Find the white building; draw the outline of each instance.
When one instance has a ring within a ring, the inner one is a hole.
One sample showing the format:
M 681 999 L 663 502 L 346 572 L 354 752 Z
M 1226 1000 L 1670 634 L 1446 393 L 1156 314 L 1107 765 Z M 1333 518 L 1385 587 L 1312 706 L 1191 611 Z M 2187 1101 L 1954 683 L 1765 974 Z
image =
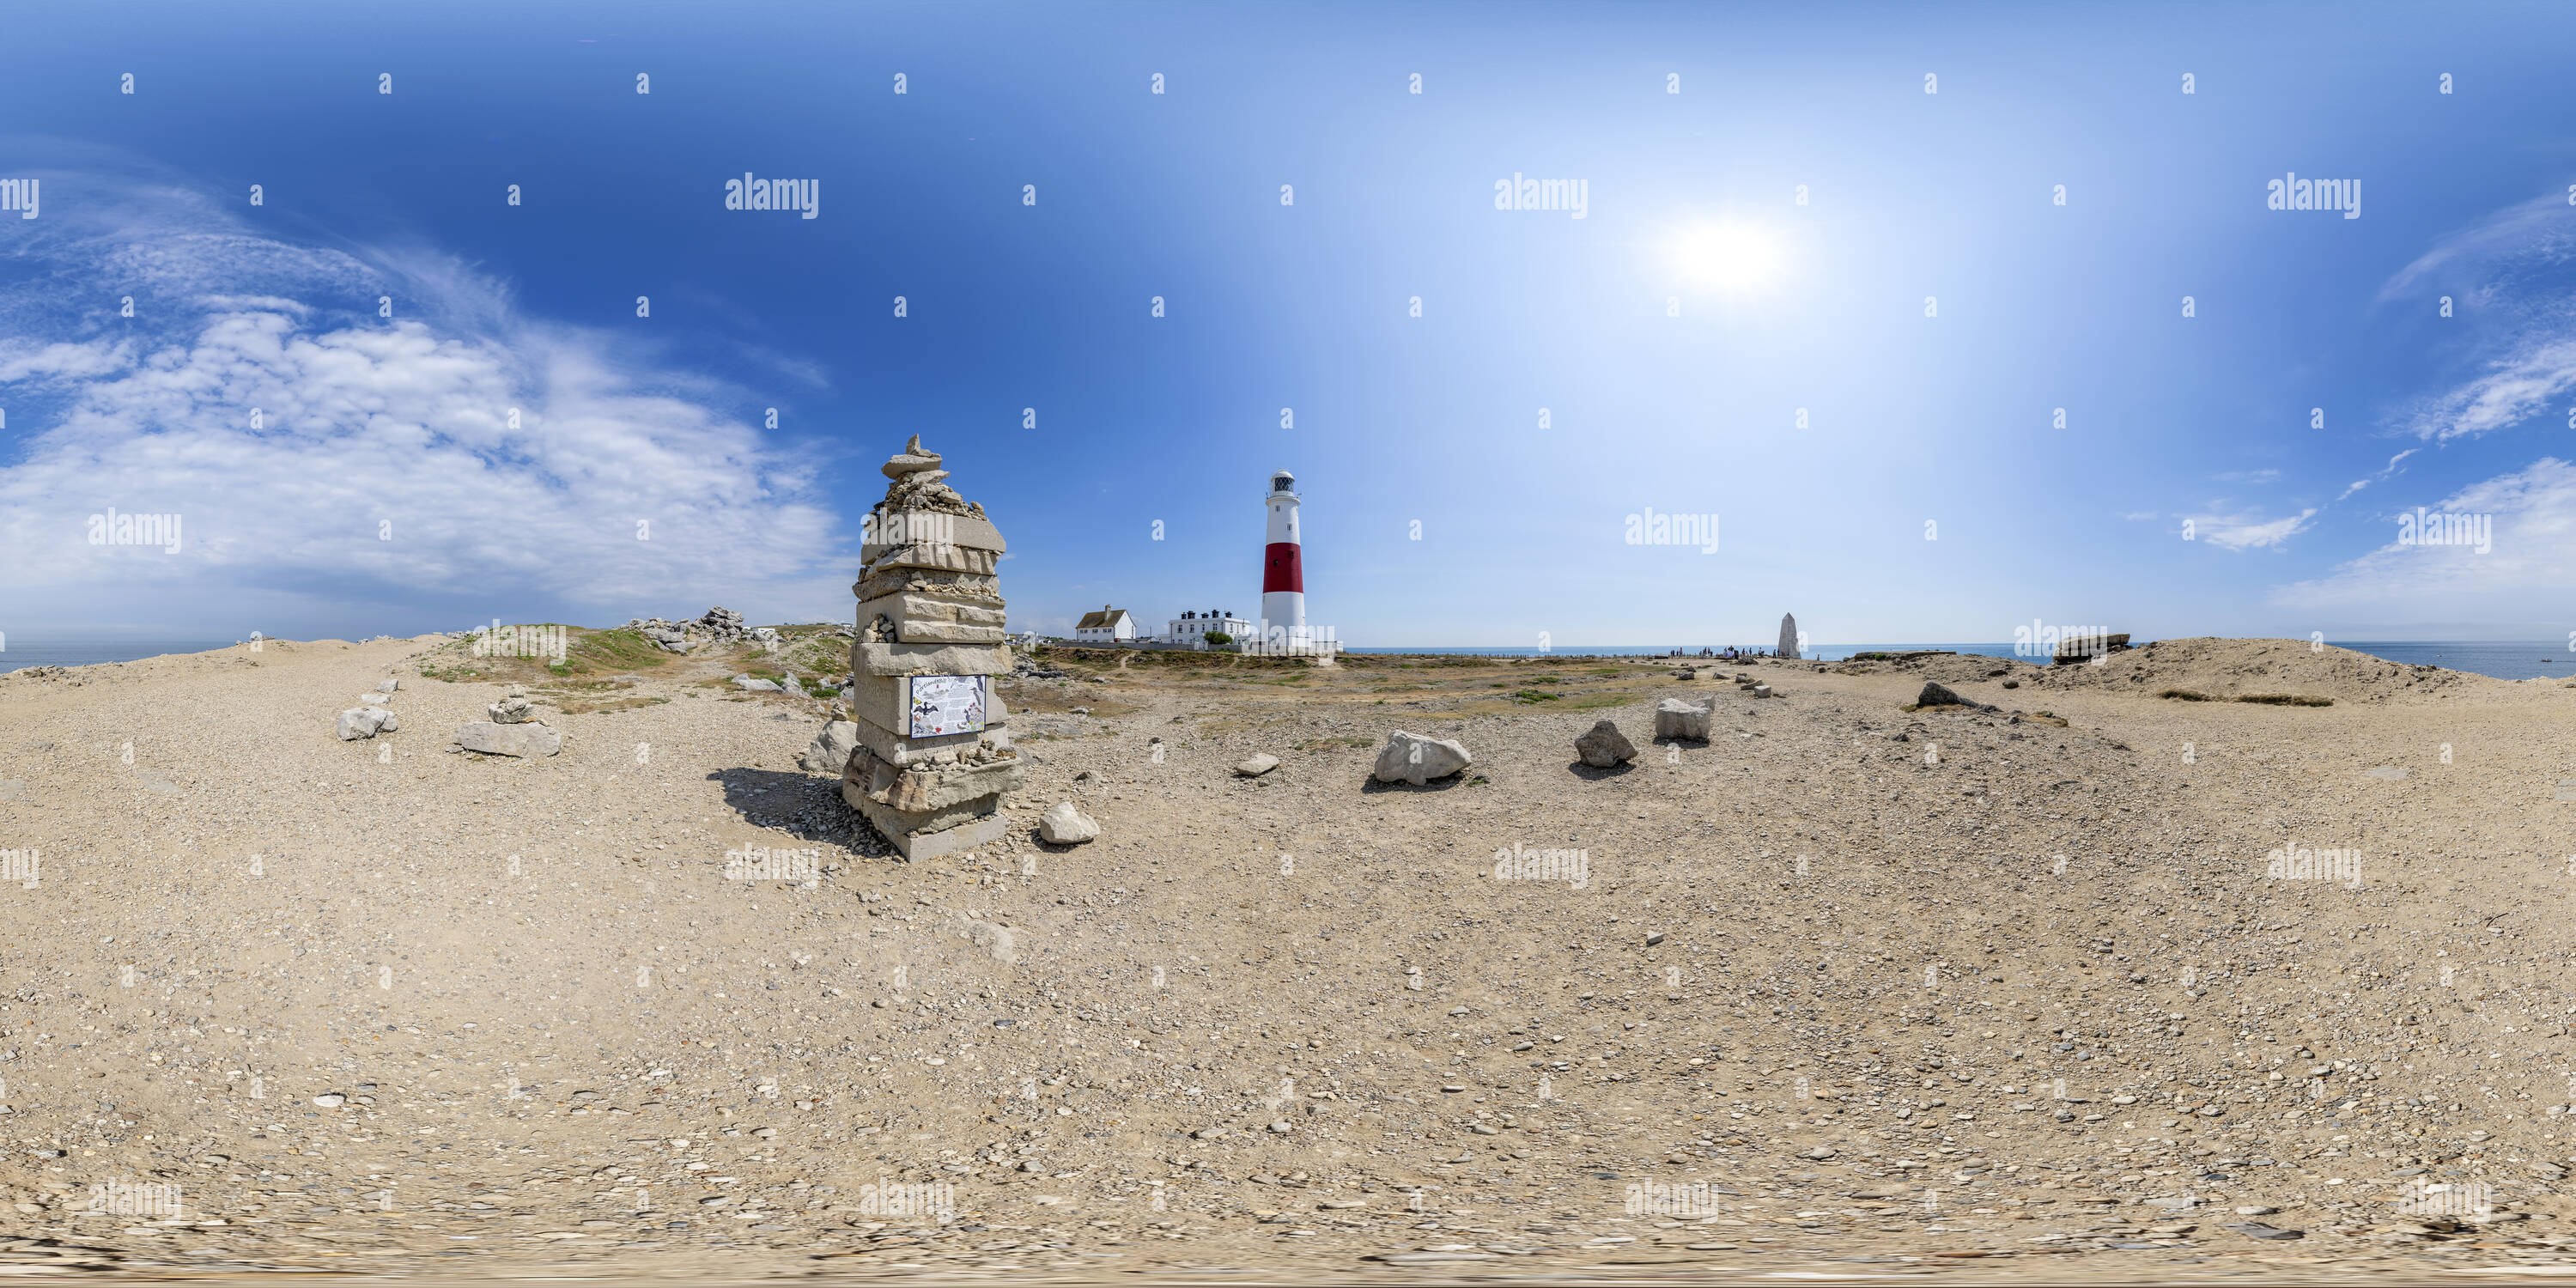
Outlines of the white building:
M 1207 646 L 1204 637 L 1208 632 L 1223 632 L 1239 643 L 1256 630 L 1254 623 L 1221 610 L 1202 612 L 1192 610 L 1169 622 L 1164 639 L 1166 643 L 1203 648 Z
M 1075 634 L 1076 642 L 1110 644 L 1133 641 L 1137 636 L 1133 617 L 1125 610 L 1105 605 L 1102 610 L 1084 615 L 1077 624 Z

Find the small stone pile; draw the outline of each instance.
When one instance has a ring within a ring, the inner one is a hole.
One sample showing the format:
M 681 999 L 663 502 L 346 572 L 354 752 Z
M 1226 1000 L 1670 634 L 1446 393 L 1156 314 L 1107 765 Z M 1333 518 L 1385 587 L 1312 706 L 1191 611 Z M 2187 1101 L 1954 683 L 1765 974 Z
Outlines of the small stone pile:
M 1000 796 L 1022 784 L 1023 766 L 1004 726 L 1006 713 L 991 677 L 1013 674 L 1013 656 L 1004 639 L 1005 612 L 995 569 L 1006 545 L 983 511 L 945 484 L 940 455 L 923 450 L 918 434 L 881 468 L 891 485 L 868 517 L 857 595 L 856 634 L 851 647 L 850 729 L 825 731 L 852 741 L 841 771 L 841 795 L 909 859 L 926 858 L 994 842 L 1006 831 Z M 982 729 L 915 738 L 916 677 L 981 680 L 984 704 Z M 838 748 L 820 745 L 807 753 L 813 763 L 827 763 Z
M 523 686 L 511 684 L 500 701 L 487 706 L 488 722 L 470 722 L 461 728 L 454 745 L 464 751 L 518 757 L 554 756 L 560 752 L 563 738 L 558 730 L 532 720 L 535 709 Z
M 398 691 L 400 684 L 399 678 L 389 678 L 379 683 L 375 691 L 359 695 L 360 705 L 340 712 L 336 725 L 336 734 L 341 741 L 371 739 L 382 733 L 396 732 L 399 728 L 398 718 L 390 706 L 390 695 Z
M 701 644 L 736 645 L 750 642 L 773 648 L 779 640 L 772 628 L 748 628 L 740 612 L 716 606 L 697 619 L 675 622 L 659 618 L 629 620 L 623 628 L 636 631 L 649 641 L 673 653 L 685 653 Z

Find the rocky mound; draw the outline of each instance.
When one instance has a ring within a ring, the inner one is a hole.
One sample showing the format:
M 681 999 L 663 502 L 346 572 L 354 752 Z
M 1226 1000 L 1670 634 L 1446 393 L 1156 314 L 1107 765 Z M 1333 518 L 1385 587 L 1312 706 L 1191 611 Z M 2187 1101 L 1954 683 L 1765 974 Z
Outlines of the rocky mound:
M 2159 641 L 2106 655 L 2099 663 L 2053 665 L 2046 659 L 2011 659 L 1959 654 L 1920 654 L 1845 663 L 1834 669 L 1847 675 L 1902 674 L 1951 685 L 2015 682 L 2018 688 L 2035 693 L 2121 691 L 2154 697 L 2176 690 L 2176 700 L 2237 701 L 2268 697 L 2329 699 L 2337 703 L 2381 703 L 2408 696 L 2487 692 L 2512 682 L 2431 666 L 2405 665 L 2345 648 L 2299 640 L 2200 637 Z M 1993 693 L 1980 693 L 1978 700 L 1995 701 Z

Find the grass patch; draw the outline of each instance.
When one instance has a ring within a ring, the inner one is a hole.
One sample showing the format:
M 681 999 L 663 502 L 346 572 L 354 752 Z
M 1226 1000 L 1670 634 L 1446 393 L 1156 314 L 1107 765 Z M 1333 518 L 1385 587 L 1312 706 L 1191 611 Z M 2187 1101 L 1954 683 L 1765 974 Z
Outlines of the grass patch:
M 1569 710 L 1591 710 L 1624 705 L 1636 699 L 1638 695 L 1617 691 L 1597 691 L 1589 693 L 1575 695 L 1564 707 Z
M 2327 707 L 2333 704 L 2333 698 L 2285 694 L 2251 694 L 2239 696 L 2233 700 L 2238 702 L 2271 705 L 2314 707 Z
M 2210 696 L 2193 690 L 2178 688 L 2167 688 L 2157 693 L 2159 698 L 2196 702 L 2204 702 L 2213 700 Z
M 577 699 L 557 702 L 558 710 L 568 715 L 606 713 L 643 708 L 668 702 L 669 698 L 653 696 L 649 697 L 624 697 L 593 700 Z
M 1531 689 L 1524 688 L 1510 695 L 1516 701 L 1526 704 L 1532 704 L 1545 701 L 1558 701 L 1562 695 Z

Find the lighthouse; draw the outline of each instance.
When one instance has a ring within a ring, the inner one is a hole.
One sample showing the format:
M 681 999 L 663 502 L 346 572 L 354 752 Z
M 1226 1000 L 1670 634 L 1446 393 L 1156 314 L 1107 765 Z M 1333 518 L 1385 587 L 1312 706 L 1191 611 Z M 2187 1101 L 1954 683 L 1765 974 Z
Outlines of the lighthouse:
M 1299 520 L 1299 499 L 1291 472 L 1281 469 L 1273 474 L 1264 502 L 1267 511 L 1262 604 L 1262 630 L 1265 641 L 1284 638 L 1290 642 L 1302 642 L 1306 635 Z

